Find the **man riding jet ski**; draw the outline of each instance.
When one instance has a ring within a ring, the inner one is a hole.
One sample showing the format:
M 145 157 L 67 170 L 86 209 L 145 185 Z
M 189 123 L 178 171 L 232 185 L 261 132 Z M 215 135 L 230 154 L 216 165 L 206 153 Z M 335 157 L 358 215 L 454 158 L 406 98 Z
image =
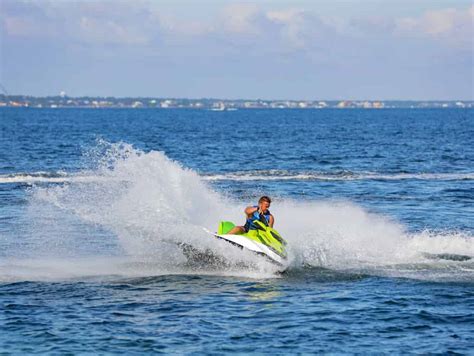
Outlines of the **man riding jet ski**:
M 217 234 L 212 234 L 217 238 L 222 239 L 241 248 L 245 248 L 268 258 L 273 262 L 281 265 L 285 264 L 287 256 L 286 251 L 286 242 L 277 231 L 273 228 L 274 218 L 268 209 L 271 203 L 271 199 L 266 196 L 262 196 L 259 200 L 257 206 L 250 206 L 245 209 L 245 213 L 247 217 L 246 222 L 244 226 L 236 226 L 233 222 L 224 221 L 220 222 Z
M 248 233 L 251 229 L 256 230 L 258 229 L 254 223 L 252 223 L 256 220 L 260 220 L 267 226 L 273 228 L 274 222 L 274 218 L 268 209 L 271 203 L 271 199 L 267 196 L 262 196 L 258 202 L 258 206 L 250 206 L 245 209 L 245 213 L 247 217 L 246 222 L 244 226 L 236 226 L 229 231 L 228 234 L 241 234 Z

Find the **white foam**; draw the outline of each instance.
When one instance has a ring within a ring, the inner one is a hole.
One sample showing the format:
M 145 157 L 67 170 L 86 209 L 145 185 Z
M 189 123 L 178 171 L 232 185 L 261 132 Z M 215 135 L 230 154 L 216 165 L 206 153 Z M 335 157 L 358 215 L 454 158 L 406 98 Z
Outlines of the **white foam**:
M 90 175 L 92 176 L 88 176 L 83 174 L 80 175 L 70 174 L 66 176 L 52 176 L 48 174 L 41 176 L 43 175 L 32 173 L 34 174 L 20 173 L 22 174 L 6 175 L 0 176 L 0 184 L 22 183 L 27 184 L 33 185 L 39 183 L 60 183 L 83 182 L 94 182 L 102 179 L 101 177 Z
M 203 179 L 211 181 L 227 180 L 236 181 L 274 181 L 297 180 L 334 181 L 363 180 L 440 180 L 444 181 L 459 180 L 474 180 L 474 173 L 469 172 L 467 173 L 403 173 L 383 174 L 375 172 L 344 172 L 336 173 L 314 172 L 291 172 L 283 170 L 268 170 L 269 171 L 233 172 L 224 174 L 204 175 Z
M 464 180 L 474 180 L 474 173 L 403 173 L 383 174 L 375 172 L 343 172 L 337 173 L 315 172 L 292 172 L 284 170 L 276 170 L 258 171 L 232 172 L 224 174 L 205 174 L 200 177 L 205 181 L 303 181 L 307 180 L 312 181 L 343 181 L 366 180 L 435 180 L 441 181 Z M 93 182 L 104 178 L 91 172 L 68 173 L 62 171 L 58 172 L 33 172 L 31 173 L 23 172 L 12 174 L 0 175 L 0 184 L 17 183 L 32 184 L 43 183 Z M 106 179 L 113 179 L 109 177 Z
M 407 264 L 434 263 L 425 256 L 441 254 L 464 255 L 474 257 L 474 237 L 466 233 L 455 231 L 436 232 L 432 231 L 423 231 L 415 233 L 406 231 L 405 227 L 388 217 L 378 214 L 368 212 L 364 209 L 350 202 L 313 202 L 301 203 L 286 201 L 273 207 L 273 212 L 279 216 L 284 216 L 285 220 L 284 224 L 279 228 L 284 236 L 291 236 L 291 246 L 296 264 L 306 264 L 337 269 L 366 268 Z M 474 265 L 472 271 L 474 278 Z
M 108 275 L 138 275 L 196 272 L 183 266 L 185 258 L 173 242 L 185 242 L 201 250 L 206 249 L 232 263 L 231 267 L 199 269 L 199 273 L 231 274 L 264 278 L 274 275 L 277 268 L 259 257 L 212 238 L 203 231 L 202 226 L 214 230 L 221 219 L 244 223 L 243 209 L 248 202 L 236 202 L 212 190 L 198 174 L 169 159 L 161 152 L 142 152 L 126 144 L 111 145 L 99 159 L 98 169 L 80 173 L 76 176 L 95 178 L 70 180 L 68 184 L 35 188 L 31 193 L 27 232 L 21 236 L 14 236 L 16 248 L 9 250 L 8 262 L 0 265 L 0 279 L 29 278 L 42 278 Z M 408 270 L 408 277 L 417 278 L 420 266 L 443 266 L 448 262 L 427 260 L 425 255 L 444 253 L 474 256 L 474 236 L 453 231 L 408 233 L 404 226 L 386 216 L 370 212 L 350 202 L 300 202 L 278 199 L 272 205 L 277 228 L 288 241 L 291 269 L 308 265 L 343 270 L 369 271 L 374 274 L 400 275 Z M 451 276 L 461 272 L 474 281 L 474 265 L 470 262 L 456 262 L 447 274 Z M 44 260 L 56 262 L 45 265 Z M 129 268 L 129 261 L 133 261 L 133 268 Z M 8 268 L 14 265 L 26 268 Z

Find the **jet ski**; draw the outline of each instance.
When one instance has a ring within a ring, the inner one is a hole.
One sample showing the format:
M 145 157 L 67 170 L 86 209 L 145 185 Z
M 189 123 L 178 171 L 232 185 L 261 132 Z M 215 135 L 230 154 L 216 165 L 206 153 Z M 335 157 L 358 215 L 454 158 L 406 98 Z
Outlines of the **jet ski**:
M 272 262 L 278 265 L 285 265 L 287 258 L 287 254 L 286 249 L 287 243 L 276 230 L 270 227 L 264 219 L 258 220 L 257 219 L 252 222 L 257 229 L 252 229 L 243 234 L 227 234 L 231 229 L 235 227 L 234 223 L 227 221 L 221 221 L 218 226 L 218 232 L 214 233 L 206 229 L 205 230 L 217 238 L 228 242 L 242 249 L 246 249 L 265 257 Z

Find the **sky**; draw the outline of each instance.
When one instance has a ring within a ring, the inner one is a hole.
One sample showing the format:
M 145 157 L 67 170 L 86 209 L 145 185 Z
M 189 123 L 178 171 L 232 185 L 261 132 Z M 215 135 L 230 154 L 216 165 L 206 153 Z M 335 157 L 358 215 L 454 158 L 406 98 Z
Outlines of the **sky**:
M 40 96 L 56 95 L 64 91 L 70 96 L 116 96 L 184 98 L 343 100 L 474 100 L 474 6 L 472 0 L 392 0 L 234 1 L 220 0 L 182 1 L 108 0 L 104 1 L 44 0 L 0 0 L 0 83 L 9 93 Z

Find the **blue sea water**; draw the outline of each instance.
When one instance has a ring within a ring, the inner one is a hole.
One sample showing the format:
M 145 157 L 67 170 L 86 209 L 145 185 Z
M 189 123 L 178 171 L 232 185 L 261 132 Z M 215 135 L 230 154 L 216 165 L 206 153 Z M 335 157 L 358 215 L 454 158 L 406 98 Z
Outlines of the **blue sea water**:
M 246 110 L 218 112 L 199 110 L 4 109 L 0 109 L 0 353 L 116 353 L 141 354 L 146 352 L 183 353 L 446 353 L 473 354 L 474 340 L 474 109 L 298 110 Z M 271 195 L 275 226 L 289 242 L 289 261 L 284 270 L 256 256 L 211 238 L 201 228 L 215 230 L 219 220 L 244 221 L 242 210 L 264 194 Z M 185 242 L 197 249 L 210 251 L 226 262 L 187 260 L 175 242 Z

